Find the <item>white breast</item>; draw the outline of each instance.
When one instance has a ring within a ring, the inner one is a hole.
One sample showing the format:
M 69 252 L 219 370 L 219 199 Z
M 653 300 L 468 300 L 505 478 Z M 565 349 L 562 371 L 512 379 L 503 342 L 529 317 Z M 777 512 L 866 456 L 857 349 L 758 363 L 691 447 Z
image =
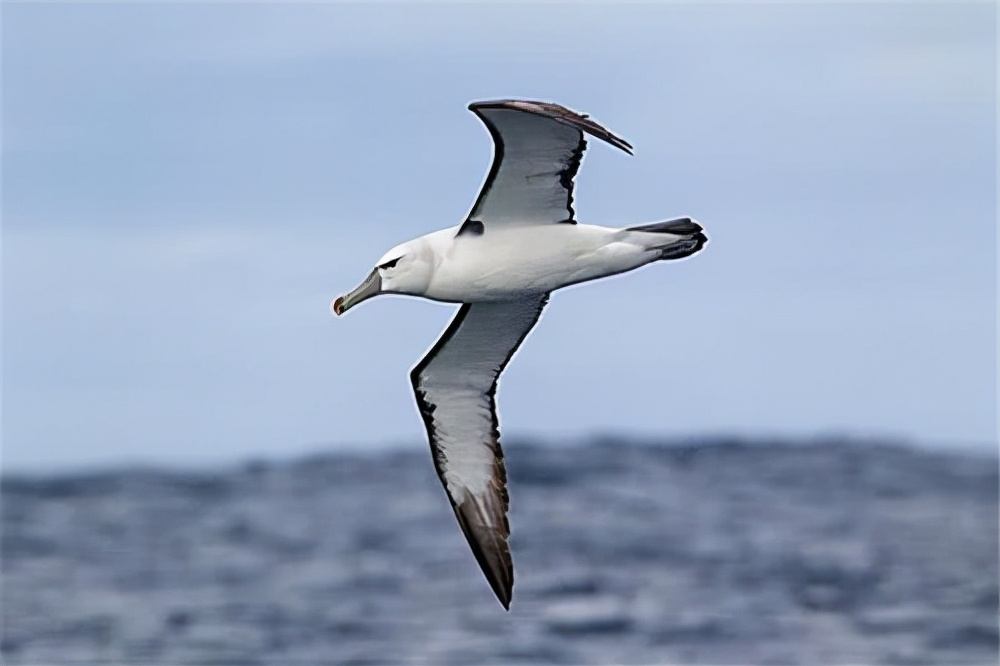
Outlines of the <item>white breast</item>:
M 433 235 L 437 265 L 425 296 L 433 299 L 456 302 L 467 302 L 507 300 L 531 293 L 547 293 L 564 286 L 630 270 L 648 262 L 652 257 L 644 248 L 624 240 L 619 230 L 589 225 L 554 224 L 541 226 L 512 226 L 489 229 L 482 235 L 449 235 L 439 232 Z

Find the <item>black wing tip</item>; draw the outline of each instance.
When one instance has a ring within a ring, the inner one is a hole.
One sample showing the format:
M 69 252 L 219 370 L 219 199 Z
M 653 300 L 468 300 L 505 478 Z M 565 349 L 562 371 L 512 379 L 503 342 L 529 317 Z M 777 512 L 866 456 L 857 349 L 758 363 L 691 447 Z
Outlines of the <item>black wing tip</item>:
M 464 502 L 453 506 L 456 517 L 476 560 L 500 604 L 508 611 L 512 599 L 513 577 L 513 565 L 506 534 L 479 524 L 475 519 L 476 511 L 469 503 Z M 502 523 L 506 524 L 506 515 Z M 505 532 L 509 535 L 509 528 Z
M 483 100 L 470 102 L 467 107 L 470 111 L 475 112 L 479 109 L 496 108 L 502 108 L 511 102 L 515 102 L 519 100 L 509 99 L 499 99 L 497 100 Z M 520 100 L 523 101 L 531 101 L 529 100 Z
M 575 111 L 557 103 L 539 100 L 519 99 L 499 99 L 493 100 L 474 101 L 468 105 L 468 109 L 482 118 L 480 110 L 491 109 L 509 109 L 551 118 L 560 122 L 566 122 L 606 142 L 630 155 L 634 155 L 633 146 L 623 138 L 615 134 L 592 119 L 588 114 Z

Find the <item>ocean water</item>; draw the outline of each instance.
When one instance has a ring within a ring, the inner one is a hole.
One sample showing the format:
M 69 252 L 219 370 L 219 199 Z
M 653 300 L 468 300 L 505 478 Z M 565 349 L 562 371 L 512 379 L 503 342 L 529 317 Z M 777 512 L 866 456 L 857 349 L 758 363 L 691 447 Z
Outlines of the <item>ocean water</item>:
M 992 664 L 998 663 L 998 477 L 996 456 L 942 453 L 874 442 L 780 443 L 724 441 L 650 444 L 604 439 L 573 447 L 540 446 L 525 442 L 507 446 L 515 584 L 510 613 L 497 604 L 460 533 L 423 443 L 405 452 L 335 453 L 285 462 L 260 462 L 197 473 L 126 469 L 88 475 L 2 479 L 3 660 L 7 664 Z

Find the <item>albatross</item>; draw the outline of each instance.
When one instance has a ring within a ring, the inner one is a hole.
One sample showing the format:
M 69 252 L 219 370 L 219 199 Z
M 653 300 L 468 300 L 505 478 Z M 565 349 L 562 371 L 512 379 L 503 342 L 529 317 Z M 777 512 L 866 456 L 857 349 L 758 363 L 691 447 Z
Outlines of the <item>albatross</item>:
M 461 224 L 402 243 L 384 254 L 361 285 L 332 302 L 332 312 L 338 315 L 379 294 L 401 294 L 461 305 L 444 333 L 409 373 L 417 405 L 425 426 L 435 467 L 471 550 L 500 603 L 509 611 L 513 585 L 513 564 L 509 546 L 508 495 L 496 403 L 498 378 L 539 318 L 553 291 L 572 285 L 627 272 L 653 262 L 682 259 L 698 252 L 708 242 L 700 224 L 689 216 L 621 229 L 578 223 L 573 205 L 574 182 L 590 135 L 632 155 L 632 145 L 586 115 L 553 103 L 520 99 L 474 102 L 468 107 L 484 124 L 493 141 L 493 162 L 470 213 Z

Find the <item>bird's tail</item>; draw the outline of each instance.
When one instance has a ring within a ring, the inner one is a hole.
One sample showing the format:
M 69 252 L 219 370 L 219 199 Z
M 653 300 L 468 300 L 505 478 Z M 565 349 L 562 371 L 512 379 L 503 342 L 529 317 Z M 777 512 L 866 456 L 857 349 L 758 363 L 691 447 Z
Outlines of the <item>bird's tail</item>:
M 649 249 L 659 251 L 660 255 L 656 260 L 668 260 L 679 259 L 690 256 L 700 251 L 708 241 L 708 237 L 704 234 L 702 226 L 691 218 L 685 217 L 661 222 L 626 228 L 625 231 L 659 235 L 656 237 L 650 236 Z

